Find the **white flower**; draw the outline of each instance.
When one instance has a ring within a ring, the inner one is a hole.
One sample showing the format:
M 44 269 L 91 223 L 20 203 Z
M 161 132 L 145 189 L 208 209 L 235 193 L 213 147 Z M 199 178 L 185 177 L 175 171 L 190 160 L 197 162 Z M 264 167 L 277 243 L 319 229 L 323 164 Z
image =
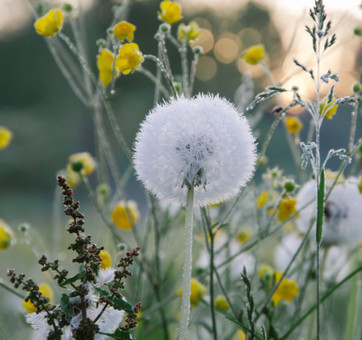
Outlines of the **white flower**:
M 98 276 L 96 279 L 96 287 L 100 287 L 104 285 L 106 285 L 110 283 L 114 280 L 114 277 L 115 269 L 108 267 L 107 268 L 99 270 Z
M 136 138 L 134 161 L 137 174 L 147 188 L 159 198 L 166 198 L 178 203 L 184 204 L 186 200 L 186 192 L 189 187 L 194 186 L 195 190 L 195 203 L 201 206 L 225 200 L 237 194 L 241 186 L 245 185 L 252 175 L 256 158 L 256 145 L 246 118 L 242 116 L 230 102 L 217 96 L 201 94 L 192 99 L 180 97 L 158 106 L 148 114 Z
M 344 244 L 342 243 L 356 244 L 362 240 L 362 196 L 358 190 L 358 182 L 356 178 L 351 178 L 342 183 L 338 183 L 334 188 L 331 194 L 325 204 L 323 230 L 322 240 L 324 244 L 329 245 Z M 302 186 L 297 196 L 298 203 L 297 208 L 299 209 L 316 197 L 314 181 L 309 181 Z M 315 215 L 315 203 L 300 211 L 300 216 L 296 221 L 298 228 L 304 232 L 308 229 L 311 220 Z M 331 184 L 328 180 L 326 183 L 327 191 Z
M 46 319 L 47 314 L 46 312 L 36 313 L 35 312 L 26 315 L 26 319 L 27 323 L 29 323 L 35 331 L 36 333 L 36 338 L 40 340 L 45 339 L 47 339 L 47 336 L 49 332 L 54 328 L 47 323 L 47 317 Z

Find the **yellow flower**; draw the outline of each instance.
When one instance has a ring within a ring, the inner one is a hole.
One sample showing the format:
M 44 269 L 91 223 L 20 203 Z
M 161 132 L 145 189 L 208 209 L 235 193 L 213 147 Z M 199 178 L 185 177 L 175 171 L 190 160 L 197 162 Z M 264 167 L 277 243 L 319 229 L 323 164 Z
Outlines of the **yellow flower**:
M 240 243 L 242 244 L 246 242 L 251 238 L 252 234 L 252 230 L 250 229 L 245 229 L 237 233 L 236 238 L 239 242 Z
M 131 72 L 133 73 L 142 63 L 144 61 L 143 56 L 141 51 L 140 53 L 139 46 L 135 43 L 127 43 L 122 45 L 119 51 L 116 61 L 116 69 L 120 72 L 124 74 L 128 74 Z
M 268 196 L 268 191 L 264 191 L 258 198 L 257 203 L 257 207 L 260 208 L 264 206 L 266 204 Z
M 87 176 L 91 174 L 95 169 L 96 165 L 96 163 L 92 156 L 87 152 L 84 152 L 80 153 L 72 154 L 69 158 L 69 162 L 67 166 L 67 170 L 71 173 L 75 173 L 76 172 L 73 168 L 74 164 L 79 163 L 77 162 L 82 163 L 83 167 L 80 171 L 81 174 L 86 177 Z
M 53 294 L 52 290 L 49 285 L 45 284 L 40 284 L 39 286 L 39 290 L 42 294 L 42 296 L 47 298 L 49 299 L 49 303 L 52 303 Z M 29 300 L 26 302 L 24 299 L 22 304 L 23 306 L 27 311 L 29 313 L 34 313 L 36 310 L 36 308 L 34 304 Z
M 78 174 L 78 173 L 72 171 L 68 171 L 68 169 L 65 169 L 60 171 L 60 175 L 62 175 L 66 180 L 69 186 L 73 188 L 77 186 L 80 182 L 80 178 Z
M 295 134 L 299 132 L 303 127 L 303 125 L 299 118 L 293 117 L 286 117 L 285 121 L 287 129 L 290 134 Z
M 132 224 L 137 222 L 139 219 L 139 215 L 138 206 L 136 202 L 134 201 L 130 201 L 124 202 L 126 201 L 120 200 L 116 205 L 112 212 L 111 217 L 114 224 L 119 228 L 125 230 L 131 230 L 132 228 Z
M 5 127 L 1 126 L 0 127 L 0 150 L 5 149 L 9 144 L 12 138 L 12 132 Z
M 34 24 L 35 29 L 38 34 L 41 35 L 45 37 L 50 37 L 54 36 L 57 32 L 61 30 L 63 23 L 63 14 L 61 10 L 57 8 L 54 8 L 46 13 L 43 17 L 38 18 Z
M 264 58 L 265 52 L 264 47 L 262 44 L 258 44 L 258 45 L 251 46 L 250 48 L 246 50 L 245 54 L 243 55 L 243 59 L 248 63 L 254 65 L 258 63 Z
M 283 222 L 284 221 L 289 218 L 292 214 L 296 212 L 296 208 L 297 200 L 292 198 L 289 198 L 282 200 L 278 208 L 277 216 L 278 216 L 279 221 Z
M 215 306 L 224 311 L 226 311 L 230 308 L 228 303 L 225 297 L 220 295 L 215 298 Z
M 325 118 L 330 119 L 332 119 L 334 114 L 336 114 L 338 107 L 339 106 L 335 104 L 336 100 L 337 99 L 333 97 L 332 101 L 327 105 L 326 105 L 328 98 L 326 97 L 321 101 L 319 111 L 320 116 L 321 115 L 325 115 Z
M 200 29 L 197 23 L 193 21 L 188 24 L 190 25 L 186 25 L 182 23 L 178 26 L 177 35 L 179 41 L 182 42 L 186 39 L 188 43 L 189 42 L 195 40 L 199 37 L 200 33 Z
M 110 255 L 107 251 L 101 251 L 100 254 L 101 259 L 102 259 L 100 268 L 103 269 L 105 269 L 111 267 L 112 263 L 112 261 Z
M 198 304 L 202 299 L 206 292 L 206 289 L 204 285 L 200 283 L 197 279 L 193 278 L 191 278 L 191 288 L 190 301 L 193 306 L 197 306 Z M 180 289 L 177 296 L 182 297 L 182 288 L 180 288 Z
M 260 278 L 264 278 L 272 276 L 274 272 L 274 270 L 271 266 L 267 265 L 261 265 L 259 269 L 259 276 Z
M 112 80 L 114 78 L 118 75 L 118 71 L 114 70 L 112 78 L 112 71 L 114 59 L 114 54 L 107 49 L 102 49 L 100 53 L 97 57 L 97 67 L 99 71 L 99 77 L 101 81 L 104 86 L 108 85 Z
M 170 1 L 166 0 L 168 1 L 162 1 L 160 5 L 161 12 L 158 12 L 158 19 L 161 20 L 165 21 L 167 24 L 171 25 L 179 21 L 183 18 L 181 14 L 181 5 L 176 2 Z
M 114 27 L 113 32 L 117 39 L 123 42 L 124 39 L 126 39 L 130 42 L 132 42 L 134 38 L 134 32 L 136 29 L 136 27 L 132 24 L 126 21 L 121 21 L 123 22 L 120 22 Z
M 362 176 L 358 184 L 359 193 L 362 194 Z
M 235 339 L 236 340 L 246 340 L 246 334 L 243 330 L 239 330 L 236 332 Z
M 279 286 L 275 292 L 272 297 L 272 300 L 274 304 L 274 306 L 277 306 L 281 300 L 285 300 L 289 302 L 298 295 L 298 287 L 295 281 L 296 280 L 288 280 L 287 278 L 283 278 Z M 275 283 L 277 283 L 280 279 L 283 273 L 279 272 L 275 272 Z
M 0 219 L 0 250 L 4 250 L 9 247 L 11 240 L 11 236 L 9 232 L 9 228 L 5 222 L 4 221 Z

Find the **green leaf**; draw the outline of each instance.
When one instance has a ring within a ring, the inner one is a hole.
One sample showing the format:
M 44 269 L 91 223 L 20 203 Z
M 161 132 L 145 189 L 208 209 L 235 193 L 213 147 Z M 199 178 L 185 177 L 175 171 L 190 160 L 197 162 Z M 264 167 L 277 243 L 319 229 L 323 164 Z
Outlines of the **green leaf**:
M 95 291 L 99 293 L 100 297 L 101 298 L 109 296 L 111 294 L 108 291 L 101 289 L 97 287 L 94 287 Z
M 63 293 L 60 302 L 62 311 L 64 312 L 69 319 L 69 321 L 72 317 L 73 316 L 71 304 L 70 306 L 69 301 L 69 296 Z
M 130 332 L 120 331 L 122 330 L 118 329 L 112 334 L 100 332 L 99 334 L 106 335 L 112 338 L 112 339 L 121 340 L 131 340 L 133 339 L 130 334 Z
M 121 310 L 123 310 L 129 314 L 134 314 L 133 306 L 127 302 L 121 299 L 115 298 L 113 298 L 114 305 L 114 309 Z
M 318 191 L 317 196 L 317 220 L 316 239 L 317 243 L 320 243 L 322 238 L 322 231 L 324 212 L 324 197 L 325 177 L 324 170 L 322 170 L 321 173 L 320 178 L 320 182 Z
M 78 280 L 81 280 L 86 272 L 85 269 L 82 268 L 79 273 L 61 283 L 60 286 L 63 287 L 67 285 L 71 284 Z

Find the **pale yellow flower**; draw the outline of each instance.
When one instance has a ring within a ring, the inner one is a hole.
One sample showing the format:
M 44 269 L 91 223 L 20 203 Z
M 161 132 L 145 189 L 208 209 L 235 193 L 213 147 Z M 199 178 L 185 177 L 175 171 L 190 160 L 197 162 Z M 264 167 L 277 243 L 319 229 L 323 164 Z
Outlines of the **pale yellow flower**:
M 220 295 L 215 298 L 215 306 L 224 311 L 226 311 L 230 308 L 226 298 L 223 296 Z
M 42 294 L 42 296 L 48 298 L 50 304 L 52 303 L 53 295 L 53 294 L 52 290 L 50 286 L 46 284 L 40 284 L 39 286 L 39 290 Z M 24 299 L 22 305 L 25 309 L 26 309 L 28 313 L 34 313 L 36 310 L 36 308 L 34 304 L 29 300 L 26 302 Z
M 9 231 L 10 229 L 6 223 L 2 220 L 0 218 L 0 250 L 4 250 L 10 246 L 11 240 L 11 235 Z
M 0 150 L 5 149 L 9 144 L 12 138 L 12 134 L 13 135 L 11 131 L 5 127 L 4 126 L 0 126 Z
M 295 134 L 299 132 L 303 127 L 303 123 L 301 122 L 299 118 L 295 117 L 286 117 L 285 121 L 287 129 L 290 134 Z
M 132 224 L 138 222 L 140 216 L 137 203 L 134 201 L 128 201 L 120 200 L 115 206 L 111 214 L 111 218 L 114 224 L 119 228 L 125 230 L 132 230 Z
M 132 42 L 134 38 L 134 31 L 136 30 L 136 26 L 126 21 L 122 21 L 117 24 L 116 25 L 113 30 L 114 35 L 122 42 L 126 39 L 129 41 L 127 42 Z
M 247 229 L 242 230 L 236 234 L 236 239 L 237 239 L 239 243 L 243 244 L 248 241 L 251 237 L 253 233 L 251 229 Z
M 187 42 L 189 42 L 197 39 L 201 33 L 200 28 L 196 22 L 193 21 L 188 24 L 190 25 L 186 25 L 182 23 L 178 26 L 177 35 L 179 41 L 182 42 L 186 39 Z
M 139 46 L 135 43 L 127 43 L 122 45 L 119 51 L 118 55 L 116 59 L 116 69 L 123 74 L 127 74 L 132 73 L 141 65 L 144 60 L 142 53 L 139 49 Z
M 77 163 L 82 163 L 83 166 L 80 172 L 84 177 L 88 176 L 94 171 L 96 167 L 96 163 L 92 156 L 87 152 L 82 152 L 80 153 L 72 154 L 69 158 L 69 162 L 67 166 L 67 170 L 70 172 L 76 172 L 74 169 L 74 164 Z
M 105 269 L 111 267 L 112 263 L 112 261 L 110 255 L 107 251 L 101 251 L 99 255 L 100 255 L 101 259 L 102 259 L 100 268 L 103 269 Z
M 277 306 L 281 300 L 285 300 L 289 302 L 298 295 L 298 287 L 295 281 L 296 280 L 288 280 L 287 278 L 283 278 L 279 286 L 275 292 L 272 297 L 272 300 L 274 304 L 274 306 Z M 280 279 L 283 273 L 279 272 L 275 272 L 275 283 L 277 283 Z
M 181 12 L 182 10 L 180 4 L 176 2 L 170 1 L 166 0 L 168 1 L 162 1 L 160 5 L 161 12 L 158 12 L 158 16 L 159 20 L 165 21 L 167 24 L 171 25 L 179 21 L 183 18 Z
M 206 290 L 205 286 L 196 279 L 195 278 L 191 278 L 191 288 L 190 301 L 193 306 L 197 306 L 198 304 L 202 299 L 206 292 Z M 180 288 L 180 289 L 177 296 L 182 297 L 182 288 Z
M 264 58 L 265 52 L 264 46 L 261 44 L 257 44 L 259 45 L 250 46 L 252 47 L 248 48 L 243 56 L 243 59 L 248 63 L 254 65 L 258 63 Z
M 97 67 L 99 71 L 99 77 L 103 85 L 105 86 L 111 83 L 112 79 L 118 76 L 118 72 L 114 69 L 112 78 L 112 72 L 114 60 L 114 54 L 110 51 L 107 49 L 102 49 L 100 53 L 98 54 L 97 59 Z
M 242 330 L 241 329 L 237 331 L 235 336 L 235 340 L 246 340 L 246 333 Z
M 43 17 L 38 18 L 34 24 L 35 29 L 38 34 L 41 35 L 45 37 L 50 37 L 54 36 L 57 32 L 61 30 L 63 23 L 63 15 L 62 11 L 58 8 L 54 8 L 46 13 Z
M 283 222 L 287 219 L 293 214 L 297 211 L 296 208 L 297 200 L 292 198 L 287 198 L 282 200 L 278 208 L 277 216 L 278 216 L 279 221 Z M 296 218 L 298 216 L 297 214 Z
M 326 105 L 328 98 L 326 97 L 321 101 L 319 111 L 320 116 L 321 115 L 325 115 L 325 118 L 330 119 L 332 119 L 334 114 L 336 114 L 338 107 L 338 105 L 336 104 L 336 100 L 335 96 L 330 103 Z
M 259 269 L 259 277 L 262 278 L 269 277 L 273 275 L 274 271 L 274 269 L 269 265 L 261 265 Z

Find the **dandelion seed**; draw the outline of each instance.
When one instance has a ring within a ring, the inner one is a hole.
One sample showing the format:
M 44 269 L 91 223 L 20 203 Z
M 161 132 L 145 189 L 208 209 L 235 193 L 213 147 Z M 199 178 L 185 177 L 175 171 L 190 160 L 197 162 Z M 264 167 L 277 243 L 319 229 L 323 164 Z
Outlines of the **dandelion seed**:
M 264 58 L 265 52 L 264 46 L 262 44 L 258 44 L 258 45 L 251 46 L 250 48 L 246 50 L 245 54 L 243 55 L 243 59 L 248 63 L 252 65 L 256 65 L 257 64 Z
M 122 45 L 119 51 L 118 55 L 116 59 L 116 69 L 123 74 L 127 74 L 132 73 L 141 65 L 144 60 L 142 53 L 139 49 L 139 46 L 135 43 L 127 43 Z
M 132 42 L 134 38 L 134 31 L 136 30 L 136 26 L 126 21 L 122 21 L 117 24 L 116 25 L 113 30 L 114 35 L 122 42 L 126 39 L 129 41 L 127 42 Z
M 114 60 L 114 54 L 107 49 L 102 49 L 100 53 L 97 57 L 97 66 L 99 73 L 99 77 L 101 81 L 104 86 L 108 85 L 112 80 L 113 78 L 117 77 L 118 72 L 115 69 L 112 76 L 112 72 Z
M 37 19 L 35 23 L 34 22 L 34 27 L 37 33 L 45 37 L 53 37 L 57 32 L 61 30 L 63 23 L 63 14 L 61 10 L 57 8 L 54 8 L 45 14 L 44 16 Z
M 255 142 L 246 119 L 238 113 L 232 104 L 218 96 L 206 95 L 201 94 L 192 99 L 180 98 L 174 99 L 169 103 L 159 105 L 148 115 L 136 137 L 134 160 L 138 177 L 148 189 L 160 198 L 166 198 L 181 204 L 185 204 L 187 191 L 190 186 L 195 186 L 195 204 L 202 206 L 223 201 L 237 194 L 241 186 L 245 185 L 252 175 L 255 164 Z
M 280 284 L 275 292 L 272 297 L 272 300 L 274 304 L 274 306 L 276 306 L 283 300 L 290 302 L 293 299 L 298 295 L 298 287 L 295 281 L 296 280 L 288 280 L 287 278 L 283 278 Z M 279 281 L 282 276 L 282 272 L 275 272 L 275 284 Z
M 178 26 L 177 35 L 178 41 L 183 42 L 186 38 L 187 42 L 189 42 L 195 40 L 199 37 L 200 33 L 200 28 L 196 22 L 193 21 L 188 24 L 190 25 L 186 25 L 182 23 Z
M 52 326 L 48 324 L 47 319 L 47 311 L 46 313 L 45 311 L 38 314 L 33 312 L 29 314 L 26 315 L 26 320 L 28 324 L 30 324 L 32 328 L 36 331 L 37 339 L 47 339 L 47 337 L 50 331 L 54 329 L 53 328 Z
M 6 127 L 0 126 L 0 150 L 4 149 L 8 146 L 11 141 L 12 137 L 12 132 L 8 129 Z
M 161 12 L 158 12 L 158 19 L 164 21 L 168 24 L 171 25 L 179 21 L 183 18 L 181 14 L 182 9 L 179 3 L 171 1 L 161 1 L 160 6 Z
M 290 134 L 295 134 L 299 132 L 303 127 L 303 125 L 301 121 L 297 118 L 293 117 L 286 117 L 285 121 L 287 129 Z

